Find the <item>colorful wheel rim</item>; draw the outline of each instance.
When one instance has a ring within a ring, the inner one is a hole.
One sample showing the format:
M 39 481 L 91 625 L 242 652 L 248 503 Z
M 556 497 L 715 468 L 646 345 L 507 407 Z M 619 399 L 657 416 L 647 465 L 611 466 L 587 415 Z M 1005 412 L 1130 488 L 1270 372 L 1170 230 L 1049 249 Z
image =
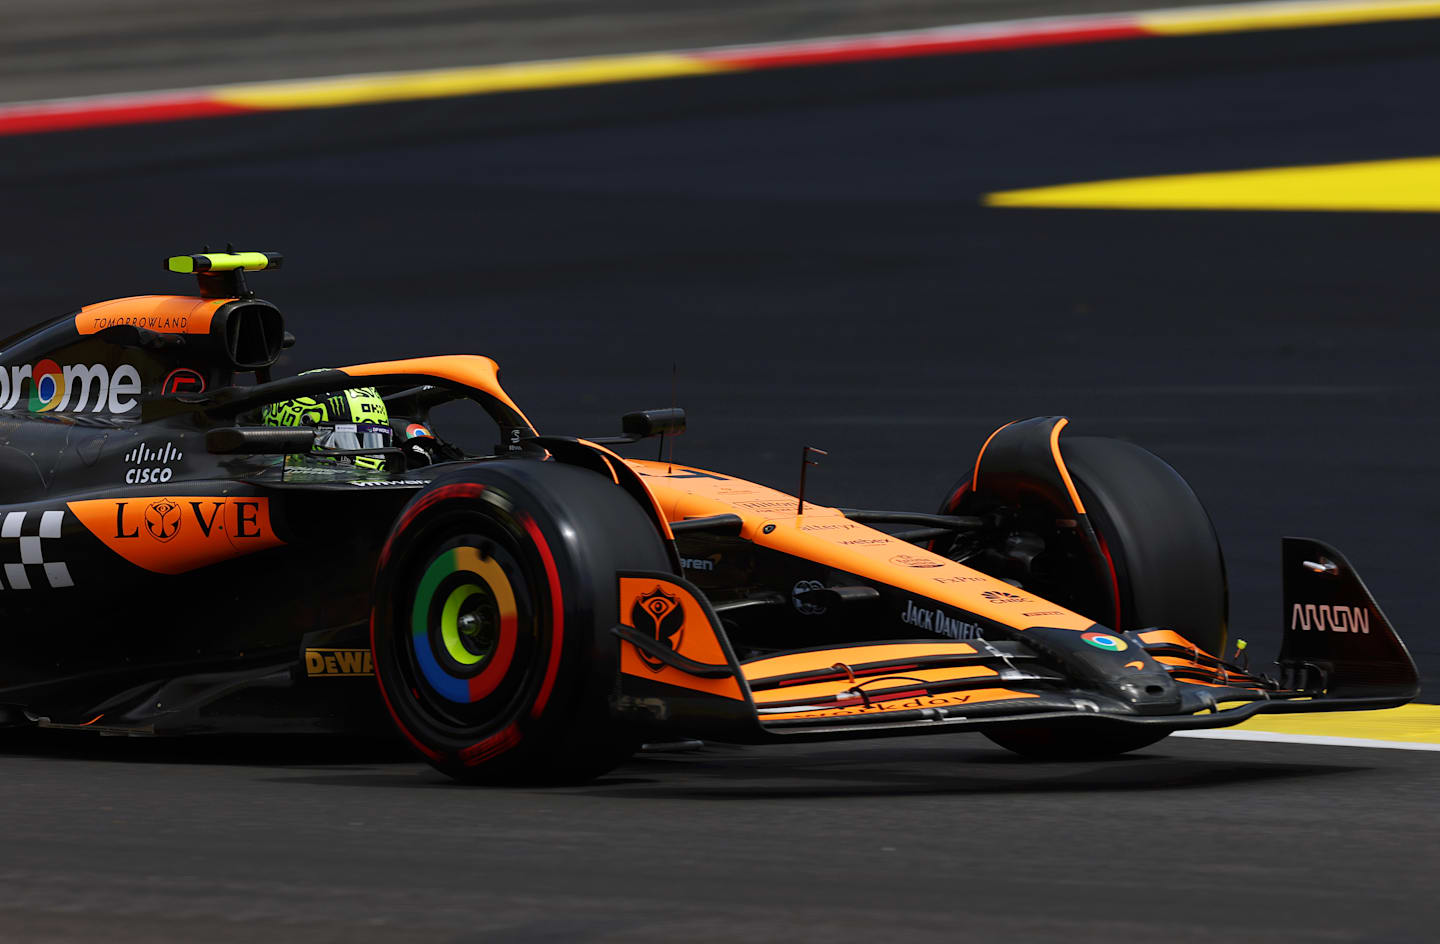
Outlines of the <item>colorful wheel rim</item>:
M 1128 648 L 1127 643 L 1123 640 L 1115 636 L 1096 632 L 1088 632 L 1082 635 L 1083 641 L 1092 646 L 1106 651 L 1115 652 L 1123 651 Z
M 445 550 L 428 565 L 418 585 L 411 614 L 412 648 L 423 679 L 440 697 L 460 705 L 474 704 L 494 692 L 505 677 L 515 656 L 518 628 L 517 604 L 511 582 L 497 561 L 466 545 Z

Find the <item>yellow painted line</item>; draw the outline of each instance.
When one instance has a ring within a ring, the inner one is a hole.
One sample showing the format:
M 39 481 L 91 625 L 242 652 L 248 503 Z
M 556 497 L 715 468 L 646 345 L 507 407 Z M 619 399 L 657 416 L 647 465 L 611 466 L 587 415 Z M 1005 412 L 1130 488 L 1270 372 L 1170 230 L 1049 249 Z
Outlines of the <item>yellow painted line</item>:
M 1160 35 L 1181 35 L 1317 27 L 1440 17 L 1440 3 L 1435 0 L 1380 0 L 1376 2 L 1329 2 L 1305 0 L 1299 2 L 1258 3 L 1138 13 L 1136 18 L 1141 28 Z
M 1412 704 L 1397 708 L 1371 711 L 1329 712 L 1282 715 L 1259 715 L 1230 730 L 1239 731 L 1255 731 L 1288 734 L 1352 738 L 1440 745 L 1440 705 Z
M 1004 207 L 1143 209 L 1440 212 L 1440 156 L 1351 163 L 1173 175 L 1070 184 L 992 193 L 983 198 L 986 205 Z
M 1428 752 L 1440 752 L 1440 705 L 1412 704 L 1393 709 L 1347 712 L 1322 712 L 1294 715 L 1260 715 L 1235 727 L 1176 732 L 1177 737 L 1265 742 L 1319 746 L 1394 749 Z
M 219 86 L 209 91 L 214 99 L 233 106 L 266 110 L 320 108 L 517 91 L 521 90 L 617 83 L 731 71 L 730 65 L 681 54 L 658 53 L 502 64 L 496 65 Z

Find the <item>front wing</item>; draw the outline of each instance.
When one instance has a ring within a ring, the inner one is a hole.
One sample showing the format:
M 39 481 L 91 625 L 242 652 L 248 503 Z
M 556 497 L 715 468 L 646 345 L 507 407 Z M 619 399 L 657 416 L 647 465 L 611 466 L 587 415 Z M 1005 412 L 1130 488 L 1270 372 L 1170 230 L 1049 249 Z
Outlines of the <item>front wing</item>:
M 620 682 L 614 706 L 629 721 L 695 736 L 744 743 L 904 735 L 1038 723 L 1140 725 L 1174 730 L 1225 727 L 1259 714 L 1387 708 L 1405 704 L 1418 694 L 1418 675 L 1405 647 L 1343 555 L 1320 542 L 1288 537 L 1284 543 L 1286 621 L 1277 677 L 1256 674 L 1202 650 L 1164 627 L 1120 634 L 1096 625 L 1089 631 L 1039 627 L 1016 633 L 1013 639 L 891 641 L 810 649 L 738 661 L 704 593 L 681 577 L 655 573 L 620 575 L 622 613 L 613 633 L 621 639 Z M 652 619 L 646 601 L 665 601 L 663 617 Z

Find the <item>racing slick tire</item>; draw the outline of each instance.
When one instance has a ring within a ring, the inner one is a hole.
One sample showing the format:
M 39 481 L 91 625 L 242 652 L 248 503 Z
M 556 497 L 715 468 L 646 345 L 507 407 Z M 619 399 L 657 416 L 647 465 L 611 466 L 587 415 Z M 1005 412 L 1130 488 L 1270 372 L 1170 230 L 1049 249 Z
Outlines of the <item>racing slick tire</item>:
M 1169 464 L 1141 447 L 1120 440 L 1098 437 L 1061 438 L 1060 452 L 1102 548 L 1106 572 L 1099 573 L 1082 554 L 1069 557 L 1069 571 L 1051 569 L 1045 576 L 1049 584 L 1026 587 L 1050 599 L 1063 596 L 1063 587 L 1111 582 L 1113 593 L 1090 595 L 1090 606 L 1071 606 L 1101 624 L 1125 632 L 1160 626 L 1172 629 L 1211 653 L 1223 657 L 1227 631 L 1228 590 L 1222 553 L 1212 522 L 1193 490 Z M 1022 755 L 1047 759 L 1079 759 L 1125 753 L 1158 742 L 1170 733 L 1168 729 L 1094 724 L 1016 725 L 985 732 L 992 741 Z M 983 509 L 984 499 L 973 492 L 967 476 L 941 507 L 945 514 L 972 513 Z M 1073 517 L 1073 508 L 1039 508 L 1039 519 L 1059 520 Z M 1008 488 L 1008 492 L 1039 502 L 1044 489 Z
M 549 461 L 512 460 L 473 465 L 436 479 L 402 510 L 380 556 L 371 619 L 372 657 L 382 696 L 396 726 L 416 750 L 437 769 L 465 782 L 582 783 L 622 763 L 638 746 L 638 738 L 610 719 L 608 700 L 617 676 L 618 643 L 609 631 L 619 616 L 617 570 L 670 571 L 671 567 L 661 537 L 633 498 L 593 471 Z

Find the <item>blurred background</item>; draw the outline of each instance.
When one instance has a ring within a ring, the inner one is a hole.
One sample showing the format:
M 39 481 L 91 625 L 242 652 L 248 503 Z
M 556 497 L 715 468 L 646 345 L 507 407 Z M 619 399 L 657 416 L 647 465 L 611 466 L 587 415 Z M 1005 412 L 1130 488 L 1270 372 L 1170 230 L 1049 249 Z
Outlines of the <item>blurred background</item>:
M 5 0 L 0 5 L 0 84 L 6 101 L 184 87 L 207 84 L 444 67 L 796 39 L 1028 17 L 1132 10 L 1146 6 L 1133 0 L 713 0 L 529 0 L 266 0 L 230 5 L 163 0 Z M 1192 6 L 1183 0 L 1166 6 Z
M 673 371 L 690 430 L 674 443 L 676 459 L 792 490 L 804 444 L 828 450 L 807 492 L 819 503 L 934 510 L 997 425 L 1030 415 L 1069 415 L 1069 434 L 1128 438 L 1173 463 L 1206 502 L 1228 556 L 1233 630 L 1265 665 L 1280 635 L 1279 536 L 1317 536 L 1345 550 L 1415 653 L 1434 700 L 1440 678 L 1435 581 L 1440 469 L 1436 382 L 1440 183 L 1426 171 L 1366 177 L 1390 207 L 1326 208 L 1355 195 L 1356 179 L 1324 177 L 1293 210 L 1237 209 L 1222 192 L 1203 209 L 995 205 L 989 194 L 1091 181 L 1437 157 L 1440 145 L 1440 20 L 1419 12 L 1344 24 L 1231 18 L 1227 27 L 891 56 L 835 56 L 820 64 L 331 107 L 291 107 L 168 121 L 106 102 L 0 108 L 0 335 L 112 296 L 189 291 L 190 280 L 161 271 L 163 256 L 225 245 L 285 252 L 285 268 L 250 278 L 299 338 L 279 371 L 435 353 L 476 352 L 498 359 L 507 389 L 545 433 L 612 435 L 623 411 L 671 404 Z M 408 765 L 290 760 L 156 747 L 171 754 L 6 755 L 8 866 L 0 938 L 46 940 L 681 940 L 873 939 L 901 928 L 951 940 L 1423 940 L 1433 936 L 1433 754 L 1172 739 L 1140 761 L 1078 768 L 1013 764 L 975 739 L 943 739 L 643 758 L 585 790 L 465 792 Z M 376 72 L 627 54 L 1133 9 L 1125 0 L 746 0 L 670 3 L 646 0 L 181 3 L 171 0 L 0 0 L 0 104 Z M 17 118 L 95 106 L 118 123 L 23 132 Z M 1249 186 L 1252 203 L 1282 182 Z

